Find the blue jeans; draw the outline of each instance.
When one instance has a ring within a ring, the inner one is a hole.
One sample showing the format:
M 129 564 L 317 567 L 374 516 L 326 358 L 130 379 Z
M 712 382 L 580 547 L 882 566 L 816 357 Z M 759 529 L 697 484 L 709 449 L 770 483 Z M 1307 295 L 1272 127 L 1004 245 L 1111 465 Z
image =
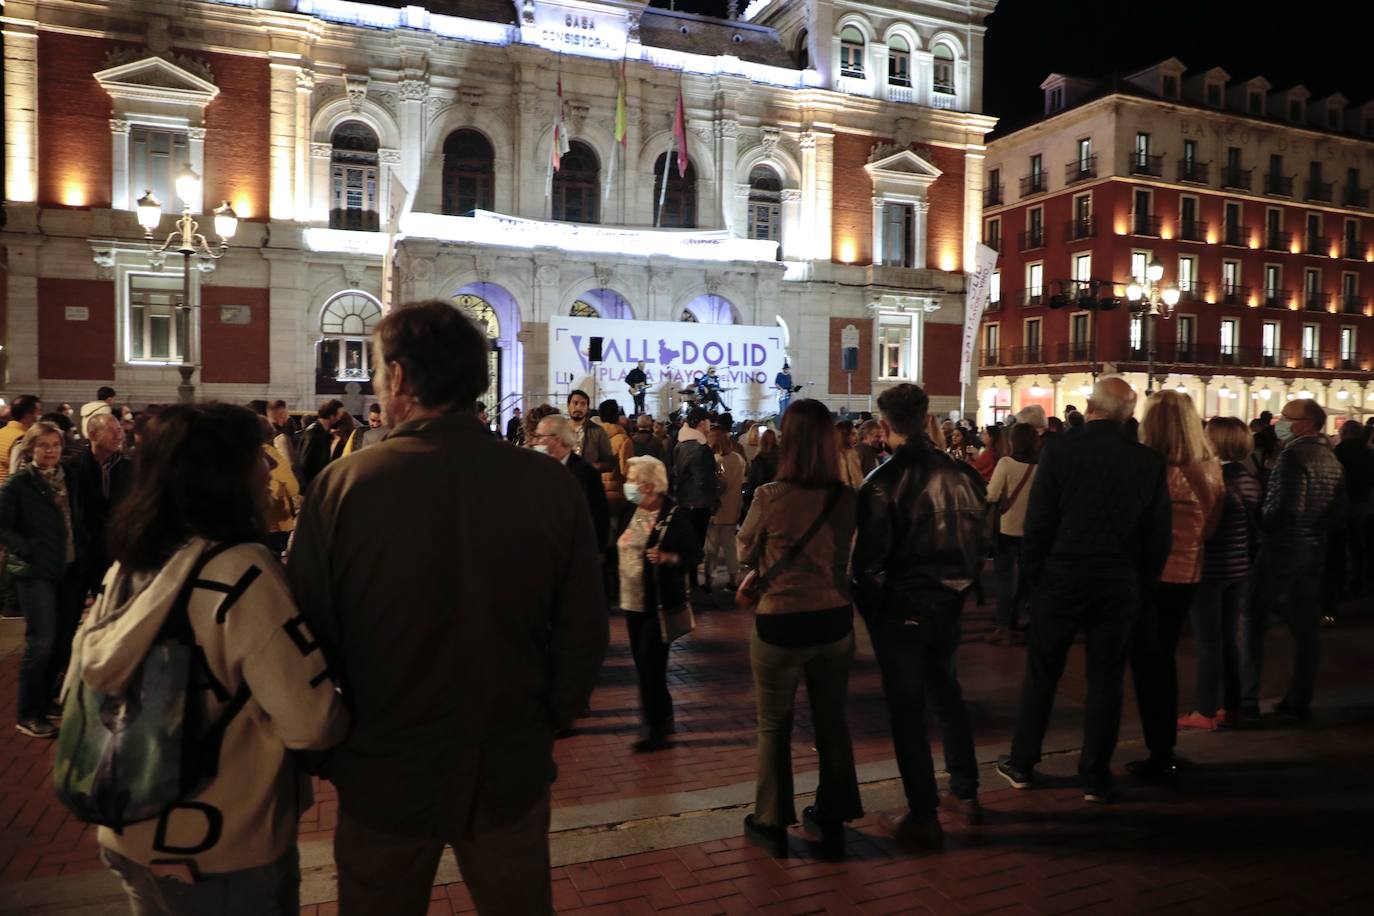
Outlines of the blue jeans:
M 1011 630 L 1017 622 L 1018 612 L 1023 595 L 1020 578 L 1020 564 L 1021 537 L 998 534 L 994 558 L 994 571 L 996 586 L 996 626 L 1005 630 Z
M 276 861 L 263 866 L 218 874 L 197 876 L 192 880 L 157 875 L 149 868 L 107 849 L 101 849 L 100 856 L 104 862 L 122 881 L 134 916 L 285 916 L 297 916 L 299 909 L 300 870 L 297 850 L 294 846 Z
M 86 592 L 77 565 L 71 563 L 61 581 L 18 576 L 14 577 L 19 603 L 25 619 L 25 642 L 20 668 L 17 715 L 19 720 L 44 718 L 70 658 L 72 641 L 79 623 Z
M 961 621 L 957 612 L 940 612 L 918 623 L 882 618 L 866 620 L 879 665 L 898 765 L 910 813 L 918 820 L 934 819 L 939 800 L 925 720 L 927 696 L 941 725 L 945 764 L 950 777 L 950 793 L 961 799 L 976 799 L 978 790 L 978 773 L 971 722 L 958 679 L 955 658 L 961 636 Z
M 1219 708 L 1233 715 L 1237 714 L 1240 700 L 1239 645 L 1239 627 L 1248 594 L 1248 580 L 1246 576 L 1223 579 L 1205 579 L 1198 585 L 1191 610 L 1191 623 L 1198 653 L 1195 710 L 1206 716 L 1214 716 Z

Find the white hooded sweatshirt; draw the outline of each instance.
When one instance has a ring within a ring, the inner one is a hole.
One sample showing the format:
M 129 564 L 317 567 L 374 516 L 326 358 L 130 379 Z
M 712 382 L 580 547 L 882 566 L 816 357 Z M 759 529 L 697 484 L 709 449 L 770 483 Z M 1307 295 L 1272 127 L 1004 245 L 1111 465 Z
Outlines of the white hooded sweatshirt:
M 205 705 L 205 722 L 213 722 L 244 683 L 252 693 L 250 699 L 229 724 L 221 747 L 218 775 L 196 795 L 170 807 L 159 817 L 117 831 L 101 827 L 98 843 L 138 863 L 186 862 L 201 874 L 215 874 L 268 865 L 294 846 L 300 814 L 313 804 L 309 779 L 289 750 L 327 749 L 343 739 L 348 719 L 323 656 L 295 606 L 281 566 L 262 545 L 242 544 L 228 548 L 207 562 L 189 599 L 189 616 L 197 645 L 203 650 L 206 666 L 195 678 Z M 82 680 L 93 689 L 117 694 L 126 686 L 151 646 L 201 553 L 213 545 L 195 538 L 154 573 L 126 573 L 117 562 L 106 576 L 103 590 L 74 641 L 72 672 L 80 667 Z

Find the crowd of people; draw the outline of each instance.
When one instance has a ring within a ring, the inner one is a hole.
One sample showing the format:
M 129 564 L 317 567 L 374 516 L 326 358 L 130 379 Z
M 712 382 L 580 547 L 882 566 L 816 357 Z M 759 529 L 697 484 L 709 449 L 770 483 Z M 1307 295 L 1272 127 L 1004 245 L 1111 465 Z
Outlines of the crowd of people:
M 376 404 L 361 425 L 334 399 L 299 424 L 283 403 L 173 405 L 126 416 L 107 388 L 77 414 L 44 414 L 35 396 L 15 397 L 0 433 L 0 543 L 26 624 L 17 724 L 23 734 L 59 741 L 58 766 L 151 733 L 169 705 L 140 673 L 166 639 L 196 646 L 185 701 L 207 736 L 140 748 L 149 759 L 210 758 L 153 817 L 123 822 L 121 812 L 157 800 L 155 784 L 107 785 L 99 768 L 80 786 L 58 779 L 69 808 L 118 795 L 121 807 L 98 820 L 103 860 L 123 880 L 136 913 L 202 913 L 232 898 L 239 913 L 294 913 L 300 875 L 294 835 L 315 773 L 336 785 L 340 805 L 334 852 L 343 914 L 424 913 L 442 848 L 451 845 L 480 913 L 551 913 L 548 841 L 554 742 L 586 711 L 608 645 L 610 611 L 622 613 L 638 682 L 642 729 L 632 748 L 650 754 L 672 744 L 676 721 L 667 668 L 673 642 L 691 634 L 697 610 L 735 608 L 754 615 L 749 648 L 757 712 L 757 795 L 742 832 L 772 855 L 785 855 L 792 825 L 826 858 L 844 855 L 846 823 L 864 815 L 846 710 L 859 616 L 876 655 L 907 807 L 878 818 L 880 829 L 914 850 L 942 847 L 939 807 L 970 829 L 982 822 L 973 727 L 957 675 L 964 610 L 991 556 L 997 609 L 989 642 L 1027 652 L 1013 743 L 995 771 L 1016 789 L 1029 789 L 1070 644 L 1085 635 L 1087 692 L 1080 771 L 1085 799 L 1107 802 L 1129 663 L 1149 756 L 1126 767 L 1141 782 L 1173 784 L 1178 728 L 1216 729 L 1258 722 L 1266 626 L 1276 618 L 1293 630 L 1296 660 L 1278 718 L 1303 721 L 1313 710 L 1323 607 L 1367 588 L 1374 461 L 1366 426 L 1347 422 L 1333 445 L 1319 404 L 1293 399 L 1278 418 L 1200 420 L 1188 396 L 1167 390 L 1149 397 L 1137 424 L 1137 393 L 1120 377 L 1099 378 L 1084 409 L 1059 421 L 1035 406 L 986 429 L 932 415 L 925 391 L 907 383 L 883 391 L 875 414 L 838 418 L 818 399 L 793 400 L 779 418 L 740 423 L 702 407 L 663 421 L 572 390 L 563 403 L 531 406 L 497 434 L 477 398 L 487 385 L 486 337 L 448 303 L 418 303 L 385 316 L 373 336 Z M 820 776 L 814 804 L 796 814 L 790 745 L 798 686 L 806 682 Z M 1186 620 L 1199 646 L 1196 696 L 1180 709 L 1175 653 Z M 939 724 L 950 791 L 940 796 L 926 727 L 927 706 Z

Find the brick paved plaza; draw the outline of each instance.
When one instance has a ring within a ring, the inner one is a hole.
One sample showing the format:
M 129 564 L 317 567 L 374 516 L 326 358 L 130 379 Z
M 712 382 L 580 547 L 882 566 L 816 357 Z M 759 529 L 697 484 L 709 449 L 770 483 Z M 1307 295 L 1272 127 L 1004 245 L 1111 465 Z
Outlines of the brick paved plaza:
M 670 679 L 678 715 L 674 746 L 647 756 L 629 752 L 637 727 L 634 675 L 621 621 L 613 621 L 611 650 L 589 716 L 556 748 L 560 774 L 554 789 L 553 845 L 555 901 L 560 913 L 1131 913 L 1135 912 L 1364 913 L 1374 889 L 1369 825 L 1374 814 L 1374 689 L 1367 664 L 1374 655 L 1374 628 L 1359 620 L 1324 630 L 1322 679 L 1314 722 L 1302 728 L 1182 735 L 1179 750 L 1191 763 L 1180 792 L 1135 787 L 1122 776 L 1118 801 L 1106 807 L 1086 805 L 1073 778 L 1082 698 L 1081 653 L 1071 659 L 1047 742 L 1046 788 L 1021 793 L 1007 788 L 988 766 L 1008 744 L 1025 650 L 992 648 L 976 638 L 989 626 L 987 608 L 970 610 L 960 669 L 975 722 L 988 824 L 974 833 L 946 823 L 948 847 L 944 853 L 911 854 L 879 835 L 873 817 L 902 804 L 875 664 L 862 637 L 851 690 L 852 728 L 868 817 L 851 825 L 846 862 L 817 862 L 797 839 L 787 860 L 776 861 L 742 842 L 739 825 L 752 800 L 754 711 L 746 651 L 749 614 L 707 607 L 696 632 L 673 650 Z M 0 666 L 0 913 L 127 913 L 121 890 L 97 860 L 93 830 L 69 818 L 48 789 L 52 744 L 21 737 L 11 728 L 18 663 L 11 628 Z M 338 804 L 326 783 L 302 823 L 303 913 L 322 916 L 336 911 L 331 844 Z M 471 903 L 451 858 L 445 860 L 436 880 L 432 913 L 471 912 Z M 794 754 L 799 793 L 814 788 L 814 755 L 804 701 L 798 712 Z M 1276 699 L 1287 668 L 1288 639 L 1274 635 L 1264 695 Z M 1130 690 L 1117 769 L 1141 751 Z M 1188 640 L 1181 651 L 1182 697 L 1190 697 L 1193 660 Z

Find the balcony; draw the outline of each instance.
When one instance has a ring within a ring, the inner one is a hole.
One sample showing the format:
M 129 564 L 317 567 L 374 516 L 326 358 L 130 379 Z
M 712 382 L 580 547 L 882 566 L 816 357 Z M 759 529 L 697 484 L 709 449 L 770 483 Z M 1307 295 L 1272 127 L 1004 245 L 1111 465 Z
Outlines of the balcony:
M 1287 367 L 1294 358 L 1292 350 L 1274 349 L 1266 353 L 1263 348 L 1216 344 L 1203 344 L 1191 341 L 1161 340 L 1156 344 L 1155 361 L 1158 365 L 1185 364 L 1258 368 L 1263 367 Z M 1134 346 L 1128 341 L 1121 341 L 1103 358 L 1112 361 L 1145 362 L 1149 355 L 1144 341 Z
M 1207 236 L 1208 223 L 1200 220 L 1181 220 L 1178 225 L 1178 238 L 1185 241 L 1204 242 Z
M 1236 306 L 1243 306 L 1248 305 L 1251 292 L 1249 287 L 1233 284 L 1228 285 L 1224 284 L 1221 289 L 1220 304 Z
M 1272 251 L 1278 251 L 1287 252 L 1291 251 L 1292 239 L 1292 232 L 1276 230 L 1270 230 L 1266 233 L 1265 240 L 1265 249 Z
M 1366 302 L 1365 298 L 1356 294 L 1343 294 L 1341 297 L 1341 313 L 1351 315 L 1364 315 Z
M 1278 309 L 1288 309 L 1292 298 L 1292 293 L 1290 290 L 1278 289 L 1271 289 L 1263 291 L 1261 303 L 1264 307 Z
M 1227 224 L 1225 228 L 1223 239 L 1223 244 L 1236 247 L 1248 247 L 1251 234 L 1250 226 Z
M 983 244 L 992 249 L 999 252 L 1002 250 L 1002 244 L 1000 235 L 995 235 L 987 237 L 983 240 Z
M 1263 192 L 1270 195 L 1292 197 L 1294 178 L 1290 176 L 1285 176 L 1270 172 L 1266 173 Z
M 1023 295 L 1022 302 L 1024 307 L 1034 307 L 1042 305 L 1044 301 L 1044 287 L 1031 287 L 1023 291 Z
M 1252 186 L 1252 177 L 1253 169 L 1244 169 L 1236 167 L 1224 167 L 1221 173 L 1221 187 L 1228 189 L 1235 189 L 1249 191 Z
M 1303 308 L 1308 311 L 1327 312 L 1332 301 L 1332 294 L 1325 292 L 1305 290 L 1303 296 Z
M 998 298 L 996 299 L 990 299 L 985 309 L 985 313 L 994 313 L 1002 311 L 1002 300 Z
M 1182 160 L 1177 163 L 1177 180 L 1181 182 L 1203 184 L 1208 183 L 1210 163 Z
M 1019 233 L 1019 250 L 1023 252 L 1045 247 L 1045 233 L 1043 228 L 1031 230 L 1026 231 Z
M 1315 369 L 1332 368 L 1336 362 L 1334 354 L 1330 351 L 1312 350 L 1303 350 L 1300 364 L 1302 368 Z
M 1289 366 L 1294 359 L 1294 350 L 1287 348 L 1261 347 L 1257 366 L 1269 368 Z
M 1354 260 L 1364 260 L 1363 246 L 1358 239 L 1344 238 L 1342 242 L 1341 257 L 1345 259 Z
M 1209 285 L 1205 282 L 1195 280 L 1185 285 L 1182 283 L 1179 284 L 1180 302 L 1202 302 L 1206 301 L 1208 295 Z
M 1030 174 L 1020 179 L 1020 196 L 1023 198 L 1047 191 L 1047 179 L 1044 172 Z
M 1057 361 L 1061 363 L 1084 363 L 1093 361 L 1093 347 L 1091 341 L 1075 341 L 1066 343 L 1060 343 L 1057 347 Z
M 1331 251 L 1331 239 L 1328 237 L 1308 234 L 1304 238 L 1304 253 L 1311 255 L 1328 256 Z
M 1130 174 L 1154 177 L 1162 177 L 1163 169 L 1163 156 L 1133 153 L 1130 158 L 1129 168 Z
M 979 354 L 979 364 L 980 368 L 987 369 L 1005 366 L 1009 364 L 1006 360 L 1003 349 L 998 349 L 989 350 L 981 350 Z
M 989 207 L 998 206 L 1004 204 L 1004 189 L 1000 182 L 997 186 L 984 189 L 984 206 Z
M 1090 179 L 1097 177 L 1097 158 L 1095 154 L 1087 157 L 1067 163 L 1065 169 L 1065 183 L 1070 184 Z
M 1066 224 L 1065 235 L 1066 240 L 1073 241 L 1095 238 L 1096 234 L 1095 220 L 1091 217 L 1084 219 L 1069 220 Z
M 1330 203 L 1333 198 L 1333 183 L 1309 179 L 1305 183 L 1305 199 L 1308 201 Z
M 1351 207 L 1365 209 L 1369 209 L 1370 203 L 1370 190 L 1348 185 L 1344 189 L 1342 196 L 1342 204 L 1347 207 Z
M 1159 237 L 1162 222 L 1161 217 L 1155 215 L 1142 213 L 1132 213 L 1130 223 L 1132 235 Z
M 1339 359 L 1338 364 L 1339 369 L 1348 371 L 1353 370 L 1362 370 L 1367 371 L 1359 358 L 1352 356 L 1344 356 Z
M 1020 366 L 1029 365 L 1043 365 L 1043 348 L 1038 345 L 1011 347 L 1010 361 L 1008 365 Z

